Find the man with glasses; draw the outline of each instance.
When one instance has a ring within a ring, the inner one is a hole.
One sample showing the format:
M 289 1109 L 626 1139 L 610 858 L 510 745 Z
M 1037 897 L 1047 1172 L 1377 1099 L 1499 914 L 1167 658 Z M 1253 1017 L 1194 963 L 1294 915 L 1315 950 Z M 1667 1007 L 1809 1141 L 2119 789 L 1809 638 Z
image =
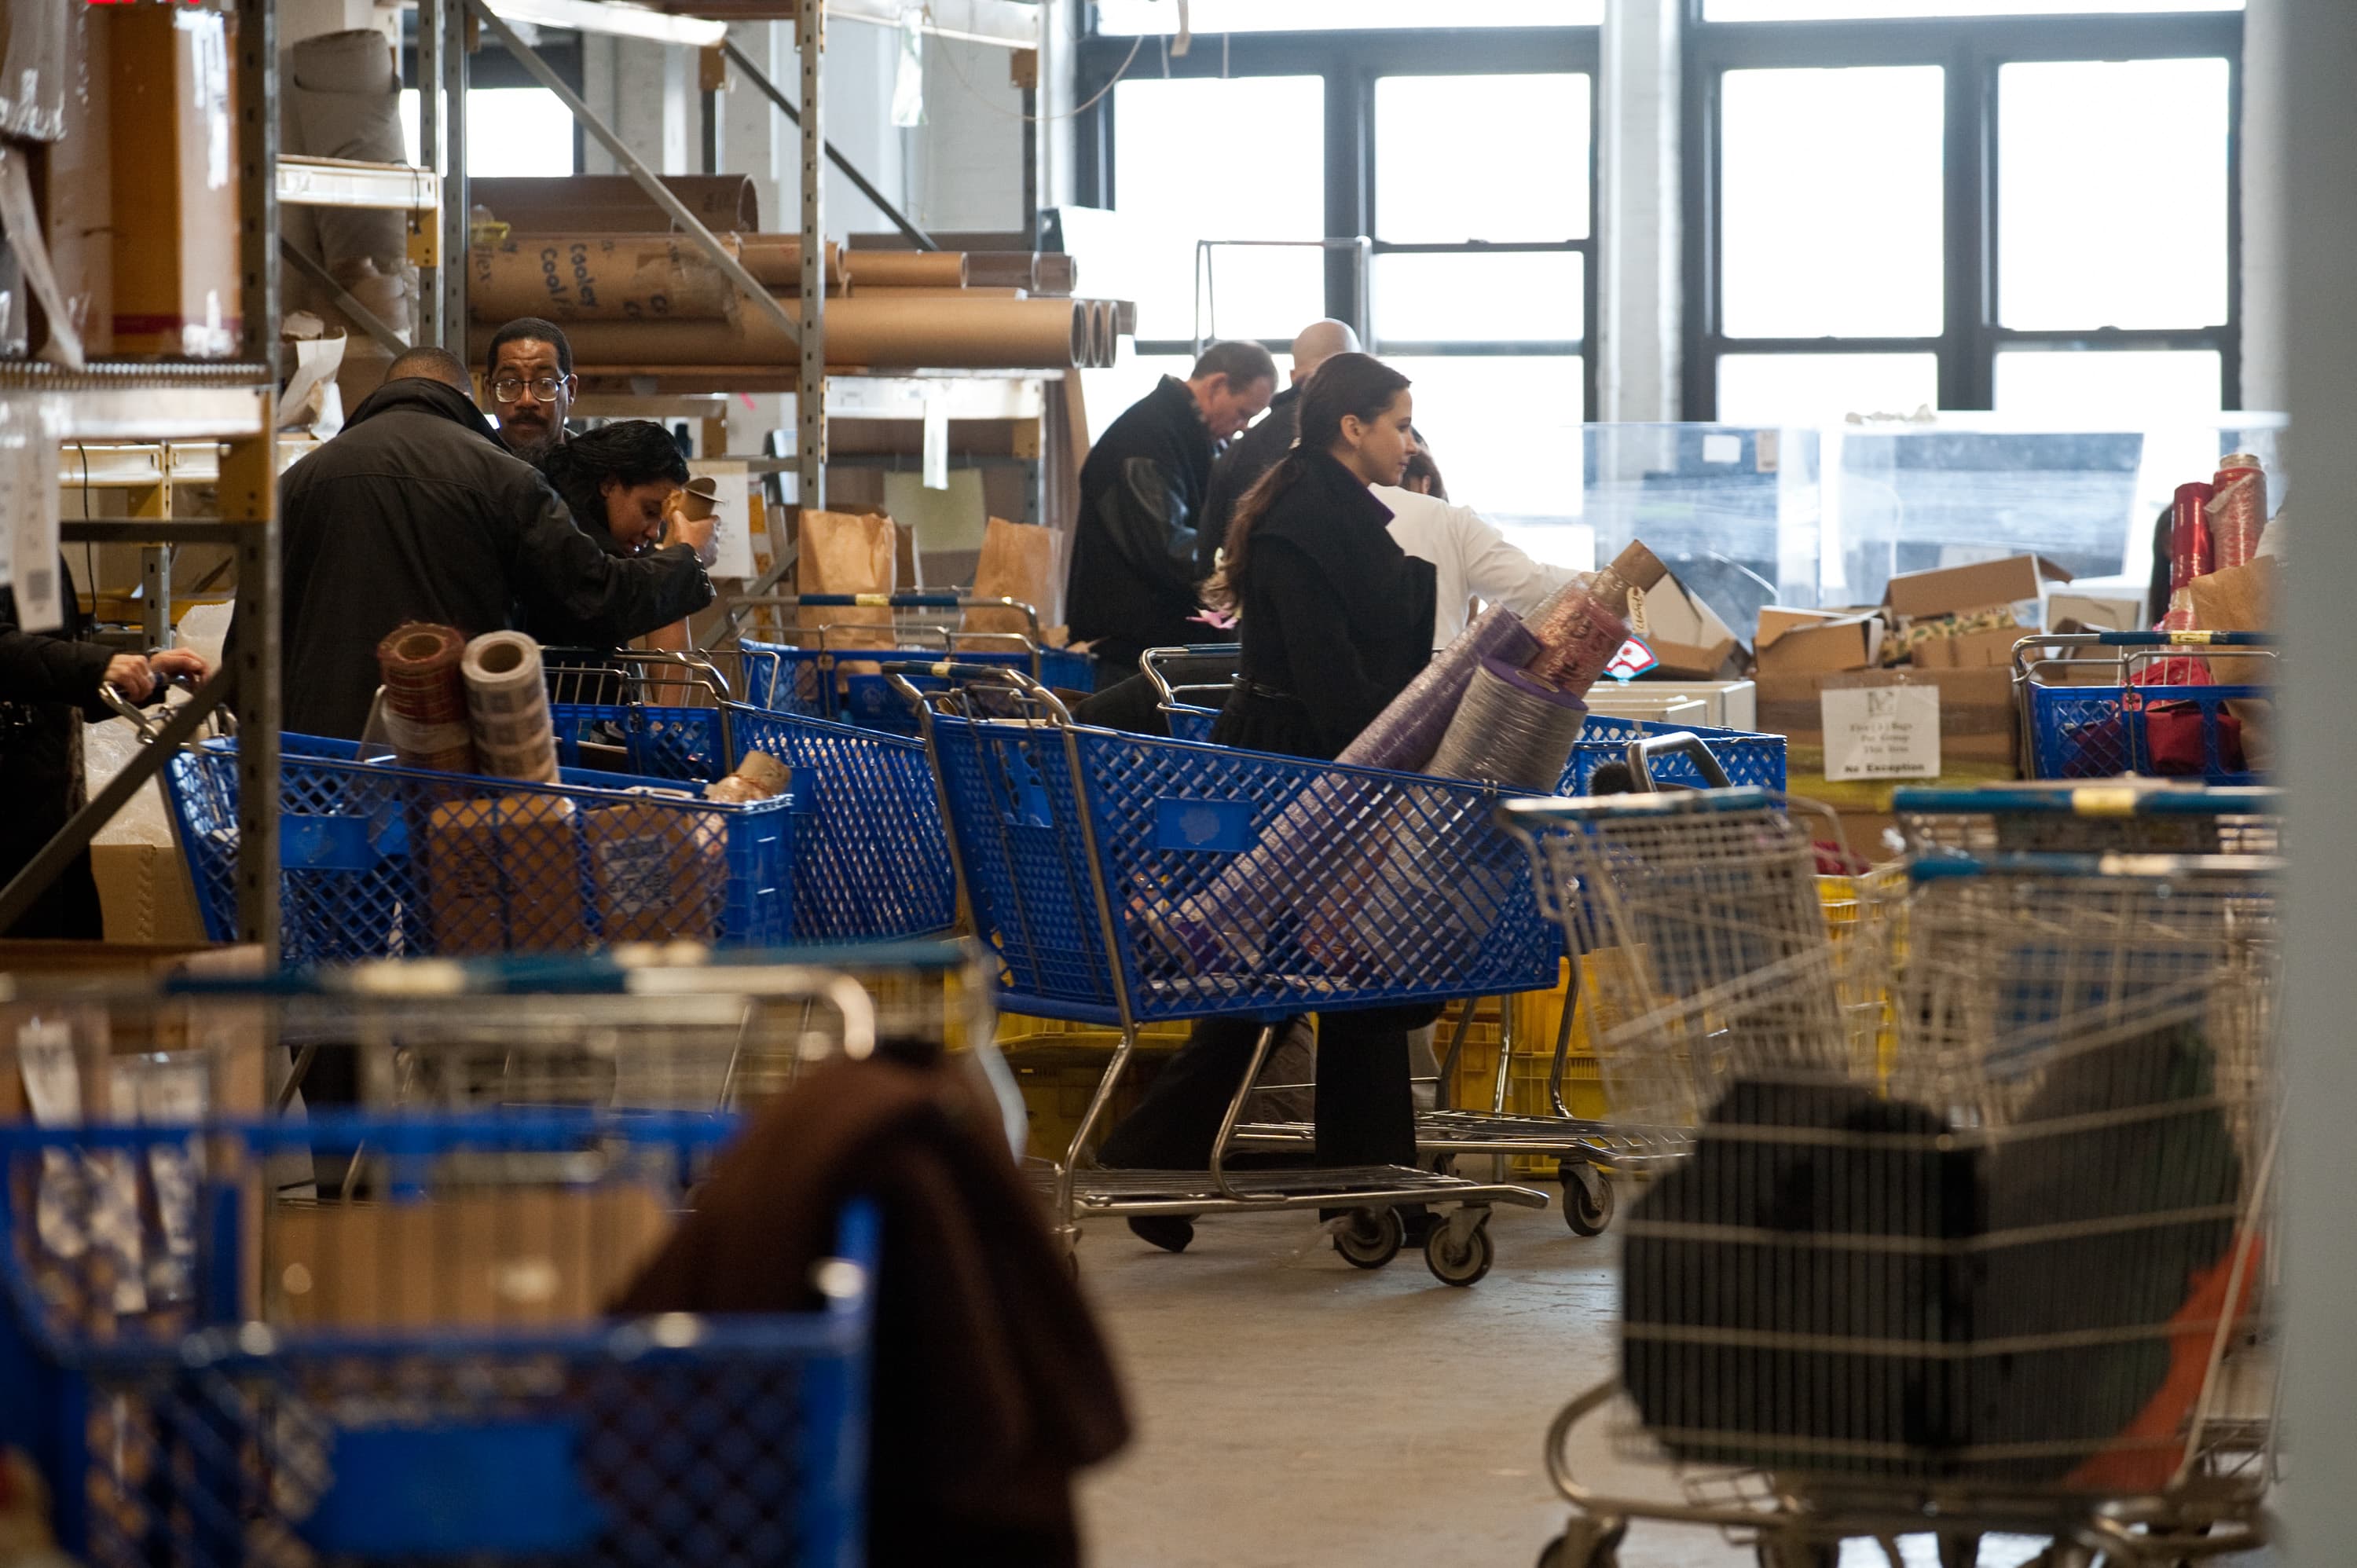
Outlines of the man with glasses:
M 538 467 L 549 450 L 566 440 L 565 425 L 577 388 L 571 347 L 561 328 L 543 318 L 522 317 L 507 322 L 491 338 L 486 363 L 487 381 L 501 442 L 512 452 Z

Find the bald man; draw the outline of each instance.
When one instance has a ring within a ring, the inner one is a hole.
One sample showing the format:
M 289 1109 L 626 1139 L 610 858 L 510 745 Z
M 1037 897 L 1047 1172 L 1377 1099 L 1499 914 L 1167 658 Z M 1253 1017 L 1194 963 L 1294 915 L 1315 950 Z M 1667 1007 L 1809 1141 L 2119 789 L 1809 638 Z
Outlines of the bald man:
M 1320 364 L 1338 353 L 1361 351 L 1360 338 L 1347 323 L 1327 317 L 1305 327 L 1292 342 L 1289 386 L 1271 402 L 1267 415 L 1232 442 L 1213 470 L 1198 531 L 1197 563 L 1201 578 L 1211 576 L 1236 504 L 1256 481 L 1280 462 L 1296 439 L 1298 417 L 1297 400 L 1303 384 Z

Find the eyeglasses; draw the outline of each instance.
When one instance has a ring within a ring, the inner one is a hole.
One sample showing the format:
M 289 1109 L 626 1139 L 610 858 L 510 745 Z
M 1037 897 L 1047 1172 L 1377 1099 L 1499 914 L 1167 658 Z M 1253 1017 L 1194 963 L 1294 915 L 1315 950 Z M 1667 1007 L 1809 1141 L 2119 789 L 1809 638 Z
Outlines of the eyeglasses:
M 553 401 L 563 385 L 561 377 L 541 376 L 527 382 L 516 378 L 503 378 L 494 382 L 491 389 L 495 400 L 502 403 L 511 403 L 519 400 L 528 383 L 536 400 L 544 403 Z

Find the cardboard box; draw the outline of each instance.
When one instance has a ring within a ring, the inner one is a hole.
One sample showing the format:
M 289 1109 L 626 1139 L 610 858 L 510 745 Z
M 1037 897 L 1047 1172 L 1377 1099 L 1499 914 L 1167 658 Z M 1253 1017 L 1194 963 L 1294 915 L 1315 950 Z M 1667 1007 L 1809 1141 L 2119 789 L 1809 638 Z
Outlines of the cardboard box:
M 94 8 L 107 33 L 109 119 L 113 145 L 137 155 L 115 158 L 112 167 L 113 321 L 115 350 L 125 355 L 225 360 L 238 353 L 242 336 L 238 163 L 227 17 L 188 5 L 119 5 Z
M 1763 683 L 1770 677 L 1794 677 L 1873 668 L 1878 656 L 1884 625 L 1878 615 L 1856 615 L 1813 622 L 1791 622 L 1782 627 L 1774 639 L 1760 648 L 1757 668 Z
M 1710 681 L 1730 673 L 1730 663 L 1742 649 L 1738 639 L 1713 609 L 1671 573 L 1644 596 L 1642 638 L 1656 657 L 1663 672 Z
M 2008 670 L 1986 668 L 1905 671 L 1907 679 L 1933 684 L 1940 690 L 1943 760 L 2011 765 L 2017 731 L 2012 682 Z M 1827 684 L 1849 677 L 1851 672 L 1826 671 L 1797 675 L 1762 675 L 1759 682 L 1760 727 L 1769 733 L 1785 735 L 1793 747 L 1823 752 L 1821 694 Z
M 38 150 L 33 169 L 52 265 L 86 354 L 96 358 L 113 354 L 113 225 L 107 26 L 93 6 L 80 5 L 63 7 L 67 52 L 63 136 Z M 33 322 L 33 342 L 39 345 L 47 337 L 43 322 Z
M 2050 585 L 2071 581 L 2071 573 L 2041 556 L 2021 555 L 1970 564 L 1900 575 L 1889 579 L 1883 603 L 1895 617 L 1916 618 L 1959 613 L 2040 599 Z
M 560 796 L 518 793 L 442 802 L 432 808 L 426 831 L 424 871 L 429 924 L 439 956 L 479 956 L 510 951 L 576 950 L 588 945 L 589 932 L 581 875 L 580 826 L 573 802 Z
M 2080 622 L 2086 628 L 2097 630 L 2136 630 L 2147 628 L 2144 602 L 2140 596 L 2107 595 L 2076 591 L 2050 593 L 2047 601 L 2047 629 L 2060 629 L 2065 620 Z
M 2024 636 L 2030 635 L 2016 626 L 1931 639 L 1916 646 L 1911 660 L 1917 668 L 1952 670 L 1994 668 L 2010 670 L 2013 648 Z
M 367 1328 L 560 1325 L 595 1320 L 670 1234 L 674 1219 L 650 1188 L 618 1185 L 591 1188 L 524 1186 L 444 1193 L 419 1202 L 276 1205 L 269 1213 L 263 1255 L 263 1309 L 265 1320 L 288 1326 Z
M 722 812 L 646 804 L 594 807 L 584 815 L 585 832 L 602 932 L 606 942 L 689 940 L 707 943 L 716 938 L 725 905 L 727 824 Z
M 171 845 L 102 843 L 91 845 L 91 864 L 103 910 L 105 939 L 108 943 L 166 943 L 199 945 L 207 940 L 185 858 Z
M 1864 609 L 1819 609 L 1776 606 L 1764 606 L 1759 612 L 1754 645 L 1755 652 L 1763 652 L 1788 630 L 1841 620 L 1867 611 Z
M 1614 704 L 1625 699 L 1654 704 L 1681 702 L 1698 702 L 1704 704 L 1703 715 L 1688 721 L 1711 727 L 1749 731 L 1757 728 L 1756 685 L 1751 680 L 1702 681 L 1660 677 L 1656 672 L 1630 682 L 1610 682 L 1613 691 L 1607 693 L 1601 681 L 1587 698 L 1592 713 L 1617 713 L 1628 711 Z

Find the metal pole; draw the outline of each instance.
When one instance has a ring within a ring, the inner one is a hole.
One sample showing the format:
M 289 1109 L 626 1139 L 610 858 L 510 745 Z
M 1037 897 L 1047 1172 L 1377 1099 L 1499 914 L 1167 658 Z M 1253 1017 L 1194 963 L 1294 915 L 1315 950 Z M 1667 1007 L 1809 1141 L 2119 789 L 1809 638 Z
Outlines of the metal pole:
M 171 589 L 173 547 L 166 543 L 144 547 L 142 551 L 142 605 L 143 628 L 149 649 L 163 649 L 174 645 Z M 168 479 L 165 489 L 168 503 Z
M 882 193 L 832 143 L 823 143 L 824 156 L 870 203 L 877 207 L 915 248 L 924 251 L 939 251 L 939 244 Z M 731 61 L 793 124 L 801 126 L 803 117 L 796 106 L 756 64 L 731 39 L 722 45 Z
M 315 285 L 327 291 L 336 308 L 384 349 L 397 356 L 410 347 L 395 330 L 343 288 L 328 271 L 282 236 L 279 241 L 282 260 L 291 263 Z M 421 269 L 421 286 L 424 300 L 429 304 L 435 301 L 436 287 L 431 269 Z M 432 341 L 429 316 L 425 339 Z
M 443 177 L 443 138 L 440 108 L 442 13 L 447 0 L 418 0 L 416 27 L 417 87 L 419 93 L 420 162 L 423 167 Z M 460 264 L 463 259 L 439 250 L 435 266 L 419 268 L 419 344 L 444 347 L 447 332 L 442 309 L 441 274 L 446 268 Z M 446 207 L 449 198 L 446 182 L 440 187 Z
M 439 0 L 441 36 L 439 90 L 445 119 L 445 169 L 441 172 L 439 306 L 443 335 L 440 345 L 465 358 L 468 323 L 467 278 L 471 231 L 468 172 L 468 96 L 470 77 L 466 6 L 457 0 Z
M 219 516 L 242 525 L 236 548 L 238 648 L 231 667 L 216 672 L 206 687 L 234 690 L 239 745 L 238 922 L 240 940 L 261 947 L 264 964 L 275 966 L 280 953 L 280 550 L 275 490 L 275 355 L 280 316 L 276 169 L 279 145 L 276 5 L 266 0 L 239 11 L 236 58 L 242 274 L 240 302 L 245 358 L 272 368 L 257 394 L 261 416 L 257 434 L 231 444 L 221 458 L 217 489 Z M 191 730 L 197 719 L 183 713 Z
M 825 31 L 824 0 L 802 0 L 796 19 L 801 94 L 801 270 L 803 331 L 799 341 L 797 515 L 824 507 L 825 393 L 824 322 L 826 293 L 823 211 L 824 164 L 823 73 Z M 771 529 L 772 560 L 784 560 L 782 528 Z
M 691 239 L 758 310 L 765 312 L 792 343 L 802 344 L 803 333 L 795 314 L 783 306 L 662 182 L 587 105 L 572 90 L 483 0 L 464 1 L 535 80 L 555 95 L 576 119 L 606 149 L 657 206 Z M 823 272 L 819 295 L 804 295 L 802 309 L 814 317 L 823 307 Z M 805 279 L 811 274 L 807 254 L 804 263 Z

